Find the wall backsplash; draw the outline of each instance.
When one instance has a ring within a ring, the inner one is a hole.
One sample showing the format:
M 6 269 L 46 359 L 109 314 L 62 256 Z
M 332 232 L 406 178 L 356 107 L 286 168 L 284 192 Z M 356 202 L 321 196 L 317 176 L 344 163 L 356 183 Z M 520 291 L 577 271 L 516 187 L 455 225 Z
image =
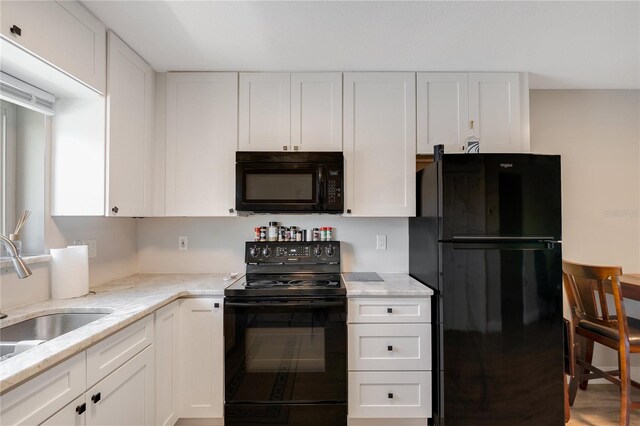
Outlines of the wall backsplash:
M 138 272 L 243 272 L 245 268 L 244 259 L 244 242 L 253 239 L 253 230 L 256 226 L 267 225 L 269 221 L 276 221 L 285 226 L 296 226 L 303 229 L 325 226 L 334 227 L 334 239 L 342 242 L 342 271 L 408 272 L 408 220 L 404 218 L 353 218 L 328 215 L 257 215 L 248 217 L 210 218 L 147 218 L 138 220 Z M 376 235 L 387 235 L 387 250 L 376 250 Z M 178 236 L 188 236 L 188 251 L 178 251 Z

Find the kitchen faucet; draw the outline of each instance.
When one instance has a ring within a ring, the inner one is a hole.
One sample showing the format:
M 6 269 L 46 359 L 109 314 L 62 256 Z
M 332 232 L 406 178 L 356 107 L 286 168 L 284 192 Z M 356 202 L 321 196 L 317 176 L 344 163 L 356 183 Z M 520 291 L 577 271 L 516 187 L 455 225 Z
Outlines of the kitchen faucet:
M 11 257 L 12 262 L 17 275 L 21 279 L 29 277 L 32 273 L 28 266 L 24 262 L 17 250 L 13 242 L 6 237 L 0 233 L 0 242 L 7 247 L 7 249 Z M 0 311 L 0 319 L 5 318 L 7 314 L 2 314 Z

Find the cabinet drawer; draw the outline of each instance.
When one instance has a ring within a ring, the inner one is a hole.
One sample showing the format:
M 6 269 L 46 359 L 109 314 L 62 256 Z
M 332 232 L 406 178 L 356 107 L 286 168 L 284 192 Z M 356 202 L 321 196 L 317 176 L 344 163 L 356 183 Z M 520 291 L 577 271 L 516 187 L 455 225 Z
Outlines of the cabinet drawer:
M 39 424 L 64 407 L 74 399 L 84 392 L 86 384 L 85 353 L 83 352 L 46 371 L 33 379 L 2 396 L 2 402 L 0 406 L 0 423 L 5 426 L 23 424 Z
M 348 324 L 349 344 L 349 370 L 431 370 L 431 360 L 430 346 L 431 339 L 431 326 L 427 324 L 390 325 L 382 324 Z
M 430 299 L 426 298 L 350 298 L 348 301 L 348 323 L 427 323 L 431 322 L 430 304 Z
M 87 350 L 87 387 L 90 387 L 119 367 L 154 341 L 153 315 L 150 315 L 120 331 L 95 345 Z
M 413 418 L 418 417 L 422 418 L 431 416 L 431 372 L 415 372 L 349 372 L 349 417 L 354 418 Z

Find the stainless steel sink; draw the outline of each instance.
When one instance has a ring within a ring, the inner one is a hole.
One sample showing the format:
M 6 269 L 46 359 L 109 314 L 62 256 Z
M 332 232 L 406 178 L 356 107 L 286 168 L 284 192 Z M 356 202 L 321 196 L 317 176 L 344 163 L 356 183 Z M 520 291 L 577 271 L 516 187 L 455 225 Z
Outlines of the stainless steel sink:
M 0 329 L 0 361 L 10 357 L 9 355 L 13 355 L 17 345 L 20 351 L 33 346 L 37 346 L 37 342 L 23 343 L 27 341 L 43 341 L 50 340 L 97 320 L 109 314 L 109 312 L 69 312 L 61 313 L 47 314 L 29 319 Z

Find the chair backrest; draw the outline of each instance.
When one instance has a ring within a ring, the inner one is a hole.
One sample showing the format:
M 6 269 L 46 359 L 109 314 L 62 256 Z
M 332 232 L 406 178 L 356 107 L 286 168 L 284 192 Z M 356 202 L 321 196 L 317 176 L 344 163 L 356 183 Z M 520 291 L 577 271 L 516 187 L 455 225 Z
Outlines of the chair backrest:
M 622 268 L 618 266 L 598 266 L 579 264 L 563 260 L 563 279 L 568 300 L 571 308 L 574 325 L 580 320 L 586 320 L 609 327 L 618 331 L 620 336 L 628 336 L 628 328 L 619 278 L 622 273 Z M 616 311 L 610 312 L 606 297 L 607 293 L 612 294 Z

